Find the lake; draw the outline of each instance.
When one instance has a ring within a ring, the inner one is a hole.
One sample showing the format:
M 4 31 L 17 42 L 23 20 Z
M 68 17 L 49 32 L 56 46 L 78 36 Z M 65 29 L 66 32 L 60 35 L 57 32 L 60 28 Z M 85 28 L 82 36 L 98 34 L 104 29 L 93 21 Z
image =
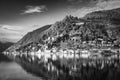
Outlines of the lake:
M 38 77 L 34 76 L 33 75 L 28 73 L 24 71 L 20 65 L 12 61 L 7 61 L 3 60 L 3 62 L 1 59 L 0 64 L 0 80 L 43 80 Z M 0 57 L 2 57 L 1 54 Z

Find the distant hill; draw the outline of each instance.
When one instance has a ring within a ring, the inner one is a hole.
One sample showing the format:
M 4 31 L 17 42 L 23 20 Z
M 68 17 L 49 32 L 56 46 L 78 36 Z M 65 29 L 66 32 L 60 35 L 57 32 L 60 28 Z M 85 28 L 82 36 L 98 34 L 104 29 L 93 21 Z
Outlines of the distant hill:
M 4 54 L 3 56 L 2 52 L 12 45 L 14 44 L 9 42 L 4 43 L 0 42 L 0 62 L 3 61 L 10 61 L 10 59 L 8 59 Z
M 10 42 L 8 42 L 4 43 L 0 42 L 0 52 L 2 52 L 12 45 L 14 44 Z
M 83 17 L 85 20 L 96 21 L 100 22 L 100 21 L 104 23 L 108 23 L 116 25 L 120 25 L 120 8 L 116 8 L 118 9 L 109 10 L 97 11 L 89 13 Z

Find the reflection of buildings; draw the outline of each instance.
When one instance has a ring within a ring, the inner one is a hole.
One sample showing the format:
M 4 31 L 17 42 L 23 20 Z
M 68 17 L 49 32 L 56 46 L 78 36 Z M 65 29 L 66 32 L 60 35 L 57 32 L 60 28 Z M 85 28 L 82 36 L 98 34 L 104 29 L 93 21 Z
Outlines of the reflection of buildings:
M 35 58 L 38 58 L 39 60 L 44 59 L 41 61 L 48 62 L 48 59 L 52 59 L 54 61 L 58 59 L 65 59 L 63 58 L 68 59 L 72 59 L 76 58 L 74 59 L 84 58 L 95 59 L 105 57 L 102 55 L 106 54 L 105 55 L 109 53 L 102 53 L 107 49 L 100 49 L 102 50 L 98 49 L 92 49 L 88 50 L 80 49 L 75 50 L 69 49 L 63 49 L 57 50 L 57 48 L 53 48 L 50 50 L 47 49 L 47 47 L 42 51 L 40 48 L 38 51 L 34 52 L 33 51 L 29 53 L 25 52 L 24 53 L 20 53 L 15 51 L 16 52 L 11 52 L 11 56 L 12 54 L 14 57 L 18 56 L 23 57 L 24 55 L 27 59 L 28 56 L 30 58 L 31 56 L 31 60 L 33 60 L 34 62 Z M 115 50 L 111 49 L 106 50 L 109 51 L 111 55 L 108 56 L 108 58 L 118 58 L 119 56 L 119 52 L 118 54 L 119 50 L 117 49 Z M 5 54 L 8 55 L 10 55 L 7 51 Z
M 88 58 L 90 56 L 90 52 L 86 50 L 82 51 L 81 52 L 80 57 L 84 58 Z

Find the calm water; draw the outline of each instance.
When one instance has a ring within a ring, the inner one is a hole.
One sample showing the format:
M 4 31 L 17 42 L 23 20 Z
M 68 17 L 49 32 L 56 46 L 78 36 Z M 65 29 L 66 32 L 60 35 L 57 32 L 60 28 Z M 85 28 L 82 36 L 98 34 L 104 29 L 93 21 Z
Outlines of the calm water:
M 43 80 L 38 77 L 34 76 L 30 74 L 29 74 L 22 69 L 21 66 L 20 67 L 17 63 L 13 62 L 1 62 L 0 65 L 0 80 Z

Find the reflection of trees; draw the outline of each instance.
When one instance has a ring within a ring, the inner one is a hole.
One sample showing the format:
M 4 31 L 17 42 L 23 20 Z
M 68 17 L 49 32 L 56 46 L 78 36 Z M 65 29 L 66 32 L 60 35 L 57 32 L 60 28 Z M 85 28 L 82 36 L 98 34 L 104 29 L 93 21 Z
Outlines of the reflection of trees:
M 120 76 L 120 70 L 118 70 L 118 68 L 113 67 L 113 65 L 110 66 L 107 66 L 105 67 L 101 70 L 97 68 L 93 67 L 88 67 L 90 66 L 83 67 L 73 75 L 66 76 L 66 77 L 61 79 L 60 77 L 60 80 L 119 80 L 120 79 L 119 74 Z M 70 78 L 72 79 L 69 79 Z

